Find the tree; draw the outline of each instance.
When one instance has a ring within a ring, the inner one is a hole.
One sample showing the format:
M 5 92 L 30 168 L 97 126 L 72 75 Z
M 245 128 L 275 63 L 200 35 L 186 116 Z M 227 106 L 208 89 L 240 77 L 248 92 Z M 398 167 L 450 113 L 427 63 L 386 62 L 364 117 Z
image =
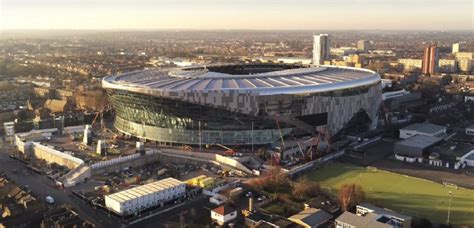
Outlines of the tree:
M 288 178 L 281 168 L 280 166 L 274 166 L 264 175 L 258 178 L 253 179 L 248 183 L 253 187 L 257 188 L 270 192 L 278 192 L 285 191 L 289 190 L 290 184 L 290 182 Z
M 362 202 L 365 198 L 365 193 L 360 185 L 352 184 L 344 184 L 339 191 L 339 199 L 342 211 L 346 211 L 351 208 Z
M 301 179 L 293 183 L 293 188 L 292 190 L 293 196 L 299 198 L 300 200 L 304 198 L 304 197 L 308 198 L 312 198 L 318 196 L 321 190 L 319 184 L 315 182 L 309 180 L 305 178 L 301 178 Z

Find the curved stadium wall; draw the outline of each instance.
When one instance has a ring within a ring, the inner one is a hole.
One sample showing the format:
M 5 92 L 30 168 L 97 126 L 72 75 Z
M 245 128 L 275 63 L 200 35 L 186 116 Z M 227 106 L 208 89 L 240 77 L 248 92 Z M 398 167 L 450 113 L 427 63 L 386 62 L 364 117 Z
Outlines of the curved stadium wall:
M 273 64 L 219 65 L 158 70 L 145 70 L 110 76 L 103 79 L 103 86 L 108 92 L 110 101 L 116 113 L 114 125 L 122 133 L 140 138 L 156 141 L 185 144 L 215 144 L 234 145 L 267 144 L 273 143 L 280 138 L 280 134 L 285 135 L 293 133 L 314 133 L 317 126 L 324 126 L 332 136 L 345 129 L 355 117 L 361 114 L 373 125 L 377 120 L 377 114 L 381 100 L 380 75 L 368 70 L 351 68 L 327 67 L 311 67 L 295 65 Z

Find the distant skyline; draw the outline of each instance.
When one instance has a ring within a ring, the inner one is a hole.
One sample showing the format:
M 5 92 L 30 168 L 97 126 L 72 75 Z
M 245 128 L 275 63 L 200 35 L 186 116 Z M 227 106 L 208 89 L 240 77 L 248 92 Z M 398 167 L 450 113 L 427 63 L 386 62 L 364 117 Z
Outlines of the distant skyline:
M 470 0 L 337 0 L 333 1 L 311 0 L 133 0 L 0 0 L 0 30 L 17 29 L 109 29 L 114 30 L 123 29 L 251 29 L 286 30 L 290 29 L 301 30 L 370 30 L 374 29 L 391 30 L 474 30 L 474 1 Z

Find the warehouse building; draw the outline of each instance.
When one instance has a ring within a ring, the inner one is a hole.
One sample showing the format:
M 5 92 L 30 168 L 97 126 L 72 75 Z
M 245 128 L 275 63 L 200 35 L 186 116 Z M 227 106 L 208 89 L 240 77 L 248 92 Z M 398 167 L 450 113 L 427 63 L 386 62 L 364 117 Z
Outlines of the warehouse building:
M 423 135 L 416 135 L 406 139 L 398 142 L 394 144 L 394 148 L 395 158 L 398 160 L 410 162 L 422 162 L 423 158 L 427 158 L 429 155 L 428 147 L 429 148 L 433 146 L 442 140 L 441 138 Z
M 415 135 L 422 135 L 434 137 L 445 137 L 447 128 L 443 126 L 438 125 L 429 123 L 416 123 L 411 125 L 410 125 L 401 129 L 400 130 L 400 138 L 402 139 L 406 139 L 411 137 Z
M 422 104 L 422 100 L 421 93 L 407 93 L 409 94 L 404 94 L 404 95 L 391 98 L 384 100 L 384 105 L 388 110 L 393 111 L 402 109 L 406 108 L 415 107 L 421 104 Z
M 464 168 L 469 165 L 470 167 L 474 166 L 474 145 L 469 143 L 461 142 L 448 141 L 448 142 L 441 144 L 443 145 L 438 145 L 430 149 L 430 164 L 435 164 L 435 161 L 437 161 L 437 166 L 441 166 L 447 168 L 453 168 L 455 169 Z
M 184 196 L 186 191 L 185 183 L 173 178 L 167 178 L 162 180 L 151 183 L 130 189 L 105 196 L 105 204 L 107 208 L 121 215 L 130 215 L 157 205 L 163 206 L 165 203 Z

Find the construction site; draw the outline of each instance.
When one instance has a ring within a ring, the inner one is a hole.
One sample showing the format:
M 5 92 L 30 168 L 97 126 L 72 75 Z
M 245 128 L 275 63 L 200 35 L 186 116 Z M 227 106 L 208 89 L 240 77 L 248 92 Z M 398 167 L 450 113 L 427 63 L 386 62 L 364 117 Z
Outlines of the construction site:
M 281 136 L 277 143 L 266 146 L 228 146 L 216 143 L 203 145 L 170 144 L 166 145 L 125 135 L 109 127 L 112 121 L 103 114 L 111 110 L 105 109 L 97 114 L 91 124 L 84 125 L 32 130 L 28 132 L 14 133 L 10 140 L 14 146 L 10 151 L 10 158 L 21 161 L 29 170 L 46 177 L 48 183 L 58 189 L 73 189 L 74 196 L 90 204 L 91 208 L 102 208 L 104 213 L 115 214 L 116 218 L 129 223 L 138 218 L 136 214 L 120 215 L 106 207 L 104 197 L 168 178 L 174 178 L 184 183 L 187 187 L 182 198 L 141 210 L 140 213 L 154 214 L 202 194 L 202 190 L 211 192 L 238 181 L 262 175 L 274 166 L 281 166 L 288 170 L 327 154 L 332 150 L 329 138 L 324 134 L 324 129 L 314 137 L 306 137 L 299 140 Z M 213 200 L 219 202 L 226 198 L 212 192 Z

